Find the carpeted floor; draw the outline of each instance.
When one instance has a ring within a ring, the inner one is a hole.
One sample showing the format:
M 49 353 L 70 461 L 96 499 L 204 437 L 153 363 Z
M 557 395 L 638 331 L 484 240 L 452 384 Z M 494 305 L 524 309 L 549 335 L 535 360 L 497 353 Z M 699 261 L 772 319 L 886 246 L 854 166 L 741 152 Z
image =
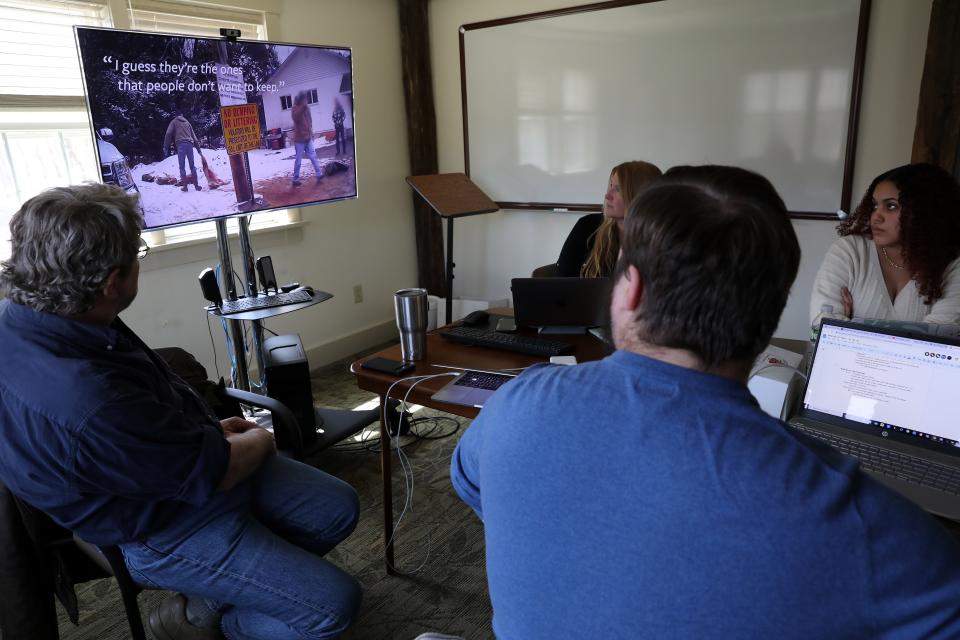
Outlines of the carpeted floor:
M 382 485 L 378 453 L 367 449 L 376 447 L 376 438 L 368 443 L 349 442 L 313 457 L 307 461 L 351 483 L 359 493 L 362 511 L 358 526 L 352 536 L 327 556 L 330 560 L 357 577 L 363 586 L 364 598 L 359 619 L 343 638 L 355 640 L 408 640 L 427 630 L 461 635 L 469 639 L 491 638 L 491 611 L 486 585 L 482 524 L 456 496 L 449 483 L 449 460 L 453 449 L 468 420 L 422 408 L 415 413 L 413 429 L 425 435 L 424 439 L 405 438 L 414 487 L 411 508 L 407 511 L 396 534 L 396 563 L 403 576 L 387 576 L 382 554 Z M 80 625 L 75 628 L 60 611 L 60 636 L 65 640 L 118 640 L 129 637 L 128 627 L 113 579 L 90 582 L 77 587 L 81 608 Z M 345 361 L 325 368 L 313 376 L 314 399 L 318 405 L 351 409 L 376 398 L 358 389 Z M 404 478 L 395 456 L 394 461 L 394 519 L 400 515 L 405 501 Z M 144 591 L 139 597 L 143 617 L 169 593 Z M 455 431 L 450 437 L 437 437 Z

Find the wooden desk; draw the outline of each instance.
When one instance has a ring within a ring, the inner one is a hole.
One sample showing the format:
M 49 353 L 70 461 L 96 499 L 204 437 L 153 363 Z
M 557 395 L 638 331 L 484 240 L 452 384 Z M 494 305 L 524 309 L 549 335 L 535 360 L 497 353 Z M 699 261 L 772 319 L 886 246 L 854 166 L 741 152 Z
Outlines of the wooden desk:
M 487 348 L 469 346 L 451 342 L 439 336 L 441 329 L 427 334 L 427 358 L 416 363 L 416 368 L 404 376 L 423 376 L 449 372 L 450 369 L 431 366 L 438 364 L 454 367 L 493 370 L 515 369 L 549 361 L 547 358 Z M 385 425 L 381 419 L 380 435 L 381 463 L 383 482 L 385 560 L 388 573 L 394 573 L 394 557 L 393 530 L 391 441 Z M 350 371 L 356 376 L 359 388 L 379 394 L 383 408 L 386 391 L 401 378 L 361 368 L 361 363 L 376 356 L 397 360 L 402 360 L 399 344 L 351 363 Z M 476 408 L 433 401 L 430 397 L 450 381 L 448 376 L 423 381 L 415 386 L 408 399 L 413 403 L 472 419 L 480 412 Z M 574 345 L 573 355 L 581 362 L 601 359 L 613 350 L 592 335 L 550 335 L 548 339 L 566 342 Z M 784 348 L 801 352 L 808 344 L 804 341 L 773 338 L 773 343 Z M 391 398 L 402 399 L 413 382 L 398 382 L 391 392 Z M 512 315 L 512 309 L 491 309 L 491 319 L 488 328 L 494 328 L 497 318 Z M 520 329 L 520 335 L 536 335 L 532 330 Z
M 493 349 L 456 344 L 439 336 L 440 330 L 427 334 L 427 358 L 417 363 L 415 369 L 404 376 L 422 376 L 450 372 L 450 369 L 431 366 L 437 364 L 455 367 L 492 370 L 513 369 L 550 361 L 546 358 Z M 394 573 L 394 562 L 391 453 L 390 440 L 386 425 L 381 419 L 380 434 L 381 460 L 383 485 L 385 561 L 388 573 Z M 351 363 L 350 371 L 356 376 L 359 388 L 379 394 L 383 408 L 386 392 L 399 378 L 362 368 L 362 362 L 377 356 L 401 361 L 400 345 L 396 345 Z M 430 397 L 451 380 L 448 376 L 423 381 L 415 386 L 408 399 L 413 403 L 472 419 L 480 412 L 475 408 L 433 401 Z M 590 334 L 571 336 L 550 335 L 549 339 L 574 344 L 574 356 L 578 362 L 601 359 L 612 350 Z M 403 381 L 394 386 L 390 397 L 402 400 L 413 381 Z M 521 335 L 535 335 L 531 330 L 521 330 Z M 503 316 L 491 315 L 492 319 Z

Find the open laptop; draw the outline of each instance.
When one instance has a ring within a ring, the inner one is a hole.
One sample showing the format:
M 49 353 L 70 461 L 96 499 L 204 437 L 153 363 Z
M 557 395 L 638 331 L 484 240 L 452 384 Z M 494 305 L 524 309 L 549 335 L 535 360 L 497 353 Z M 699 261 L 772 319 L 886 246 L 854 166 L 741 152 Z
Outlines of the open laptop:
M 826 442 L 844 453 L 860 458 L 862 468 L 881 482 L 910 499 L 929 512 L 960 521 L 960 341 L 944 337 L 905 332 L 900 330 L 835 320 L 825 320 L 822 324 L 800 410 L 789 422 L 790 426 Z
M 465 370 L 449 382 L 437 392 L 431 396 L 432 400 L 478 408 L 482 408 L 487 399 L 501 386 L 515 377 L 515 374 L 478 370 Z
M 612 280 L 608 278 L 579 278 L 549 277 L 545 278 L 513 278 L 511 284 L 515 320 L 518 325 L 541 328 L 542 333 L 582 333 L 592 327 L 603 327 L 609 325 L 609 309 Z

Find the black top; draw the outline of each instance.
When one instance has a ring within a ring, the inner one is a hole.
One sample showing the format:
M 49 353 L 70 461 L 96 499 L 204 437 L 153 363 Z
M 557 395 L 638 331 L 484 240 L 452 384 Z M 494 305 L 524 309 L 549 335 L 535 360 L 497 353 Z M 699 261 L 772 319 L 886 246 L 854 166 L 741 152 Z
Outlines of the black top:
M 603 220 L 603 213 L 587 214 L 580 218 L 573 227 L 564 243 L 557 261 L 560 277 L 579 277 L 583 265 L 593 248 L 595 236 L 594 235 Z

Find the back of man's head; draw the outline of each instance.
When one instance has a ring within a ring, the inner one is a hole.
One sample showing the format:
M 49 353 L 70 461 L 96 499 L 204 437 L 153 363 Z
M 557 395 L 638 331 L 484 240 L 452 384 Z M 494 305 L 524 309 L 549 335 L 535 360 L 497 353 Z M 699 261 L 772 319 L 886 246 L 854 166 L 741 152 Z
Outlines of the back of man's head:
M 767 345 L 777 325 L 799 265 L 800 248 L 783 201 L 766 178 L 741 168 L 717 166 L 673 167 L 649 187 L 633 203 L 626 217 L 617 274 L 619 278 L 630 264 L 637 268 L 643 283 L 643 295 L 636 316 L 633 337 L 654 346 L 688 350 L 698 356 L 706 369 L 728 361 L 752 360 Z
M 88 183 L 82 185 L 54 188 L 37 195 L 24 203 L 11 219 L 11 257 L 0 267 L 0 287 L 13 301 L 40 311 L 65 315 L 80 314 L 92 308 L 109 273 L 115 269 L 127 270 L 136 259 L 142 222 L 136 198 L 116 186 Z

